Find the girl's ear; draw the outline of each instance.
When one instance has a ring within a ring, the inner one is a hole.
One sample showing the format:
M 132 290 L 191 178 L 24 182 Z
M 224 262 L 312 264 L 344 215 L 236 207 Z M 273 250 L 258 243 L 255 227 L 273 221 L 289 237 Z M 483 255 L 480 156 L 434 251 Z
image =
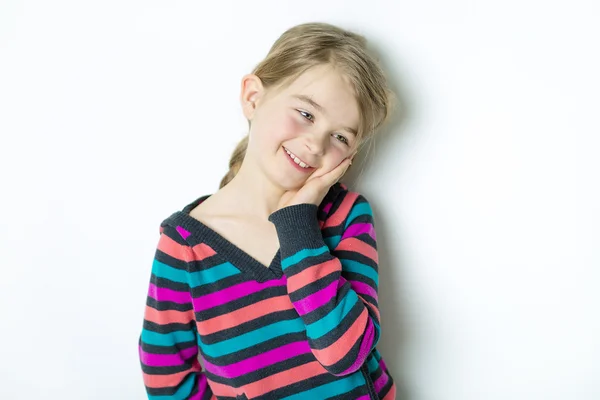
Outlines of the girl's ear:
M 263 95 L 264 89 L 262 82 L 259 77 L 253 74 L 247 74 L 242 77 L 240 99 L 243 112 L 247 120 L 252 120 L 255 111 L 258 105 L 258 102 Z

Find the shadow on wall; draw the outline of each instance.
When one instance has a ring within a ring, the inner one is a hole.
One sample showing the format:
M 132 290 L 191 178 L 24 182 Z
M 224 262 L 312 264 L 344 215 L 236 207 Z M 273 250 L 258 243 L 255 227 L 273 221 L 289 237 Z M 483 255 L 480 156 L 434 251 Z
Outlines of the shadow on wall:
M 386 197 L 385 186 L 381 186 L 381 190 L 372 195 L 364 193 L 372 207 L 375 220 L 377 236 L 377 247 L 379 258 L 379 304 L 381 315 L 382 335 L 377 347 L 388 367 L 390 373 L 397 384 L 397 400 L 412 400 L 406 372 L 409 368 L 406 353 L 410 340 L 411 329 L 408 325 L 407 315 L 403 306 L 408 300 L 402 295 L 411 291 L 403 290 L 405 284 L 402 280 L 403 269 L 411 267 L 402 262 L 402 243 L 388 241 L 394 228 L 385 215 L 391 215 L 391 211 L 378 206 L 377 197 Z M 391 50 L 379 51 L 376 44 L 369 42 L 368 48 L 379 60 L 387 76 L 390 88 L 396 95 L 394 111 L 388 123 L 357 154 L 353 165 L 340 181 L 347 183 L 350 190 L 355 190 L 362 193 L 359 189 L 361 178 L 378 175 L 385 166 L 386 160 L 379 158 L 377 149 L 380 143 L 385 144 L 386 154 L 395 154 L 402 144 L 404 134 L 403 127 L 409 119 L 410 111 L 407 107 L 406 95 L 400 84 L 401 80 L 400 73 L 387 67 L 390 63 L 384 54 L 391 54 Z M 387 182 L 391 186 L 397 182 Z

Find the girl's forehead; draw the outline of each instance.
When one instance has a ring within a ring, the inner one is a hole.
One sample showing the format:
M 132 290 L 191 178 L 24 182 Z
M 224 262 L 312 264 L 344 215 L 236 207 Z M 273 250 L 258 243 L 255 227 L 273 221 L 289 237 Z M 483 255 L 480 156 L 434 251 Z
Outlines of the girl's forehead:
M 342 73 L 329 66 L 316 66 L 305 71 L 287 86 L 286 91 L 292 91 L 296 92 L 301 91 L 325 92 L 327 93 L 334 89 L 337 91 L 352 92 L 352 88 Z

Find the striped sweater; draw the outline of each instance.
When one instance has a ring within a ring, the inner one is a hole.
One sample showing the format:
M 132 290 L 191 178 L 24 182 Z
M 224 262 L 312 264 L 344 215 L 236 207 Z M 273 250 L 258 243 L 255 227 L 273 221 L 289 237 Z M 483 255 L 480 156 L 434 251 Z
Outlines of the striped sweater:
M 376 347 L 381 335 L 381 321 L 378 306 L 378 257 L 372 210 L 365 197 L 339 182 L 332 186 L 319 206 L 306 203 L 284 207 L 271 214 L 268 219 L 275 225 L 280 247 L 268 268 L 203 223 L 189 215 L 191 210 L 210 195 L 204 195 L 167 218 L 160 224 L 160 235 L 152 267 L 142 329 L 139 339 L 139 354 L 144 382 L 149 399 L 262 399 L 311 400 L 330 399 L 391 400 L 396 398 L 396 385 Z

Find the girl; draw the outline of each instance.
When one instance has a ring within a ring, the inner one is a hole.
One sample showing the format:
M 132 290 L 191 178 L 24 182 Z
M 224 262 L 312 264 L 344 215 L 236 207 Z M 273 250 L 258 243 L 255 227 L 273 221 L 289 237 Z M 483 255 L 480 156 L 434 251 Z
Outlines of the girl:
M 275 42 L 265 60 L 241 80 L 241 100 L 243 112 L 249 123 L 249 133 L 237 146 L 230 162 L 230 169 L 215 194 L 202 196 L 161 222 L 160 235 L 152 269 L 139 352 L 145 386 L 150 399 L 380 399 L 395 400 L 396 386 L 376 346 L 381 336 L 381 322 L 378 307 L 378 257 L 372 211 L 368 199 L 339 182 L 361 145 L 389 118 L 392 96 L 378 63 L 366 53 L 364 37 L 326 23 L 307 23 L 290 28 Z

